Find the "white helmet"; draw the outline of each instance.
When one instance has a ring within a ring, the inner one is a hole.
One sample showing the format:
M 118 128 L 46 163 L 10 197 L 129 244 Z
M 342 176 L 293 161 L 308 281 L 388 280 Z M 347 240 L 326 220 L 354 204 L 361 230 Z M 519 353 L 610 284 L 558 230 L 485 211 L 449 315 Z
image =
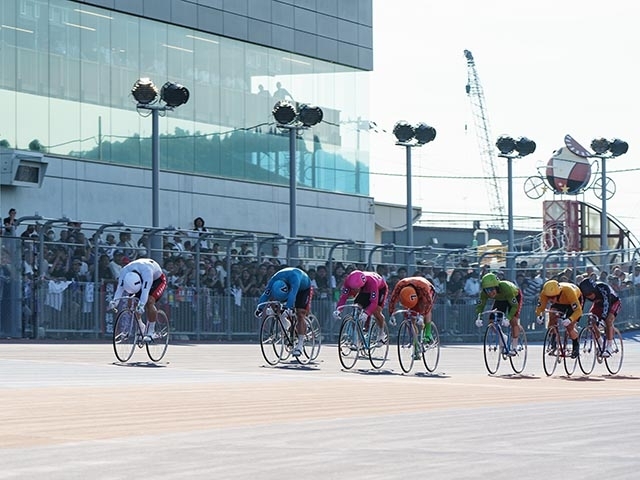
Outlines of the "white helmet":
M 127 272 L 124 277 L 122 283 L 124 290 L 130 294 L 135 294 L 140 291 L 142 284 L 142 280 L 140 276 L 137 272 Z

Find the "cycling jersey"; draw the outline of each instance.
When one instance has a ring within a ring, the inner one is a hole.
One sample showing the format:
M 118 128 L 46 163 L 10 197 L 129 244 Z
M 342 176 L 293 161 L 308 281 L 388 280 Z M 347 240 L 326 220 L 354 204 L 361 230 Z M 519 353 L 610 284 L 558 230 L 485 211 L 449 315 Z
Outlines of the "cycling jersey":
M 311 298 L 311 281 L 309 277 L 303 270 L 292 267 L 286 267 L 276 272 L 270 279 L 265 290 L 259 299 L 258 304 L 271 300 L 271 290 L 275 281 L 280 280 L 286 283 L 289 288 L 286 305 L 287 308 L 294 308 L 308 309 Z
M 573 321 L 578 321 L 582 315 L 583 311 L 582 307 L 583 303 L 582 294 L 578 286 L 568 282 L 559 282 L 561 292 L 559 296 L 551 306 L 551 308 L 560 311 L 572 311 L 568 318 Z M 553 297 L 548 297 L 542 293 L 540 293 L 539 300 L 535 313 L 536 316 L 541 315 Z
M 136 296 L 138 296 L 140 305 L 146 305 L 146 304 L 151 293 L 157 301 L 163 293 L 166 286 L 166 280 L 162 269 L 158 263 L 154 260 L 149 258 L 142 258 L 133 261 L 124 266 L 121 270 L 118 279 L 118 286 L 114 294 L 114 298 L 121 298 L 125 293 L 123 281 L 127 273 L 134 272 L 138 274 L 142 280 L 142 284 L 141 289 Z
M 365 285 L 359 290 L 354 290 L 344 287 L 342 288 L 341 295 L 337 303 L 337 307 L 343 306 L 346 302 L 348 298 L 358 296 L 357 300 L 364 300 L 365 297 L 368 297 L 368 305 L 361 305 L 369 316 L 375 311 L 378 306 L 383 306 L 387 296 L 387 291 L 388 287 L 386 281 L 378 274 L 374 272 L 362 272 L 366 278 Z
M 404 287 L 409 286 L 414 288 L 418 297 L 418 302 L 413 309 L 424 316 L 428 315 L 431 311 L 436 297 L 435 288 L 425 277 L 407 277 L 398 281 L 392 292 L 390 297 L 389 308 L 391 315 L 396 310 L 395 307 L 399 300 L 400 292 Z
M 497 293 L 493 298 L 494 304 L 494 308 L 503 312 L 508 320 L 510 320 L 518 316 L 521 308 L 522 300 L 522 296 L 519 287 L 510 281 L 500 281 L 497 288 Z M 478 305 L 476 309 L 476 314 L 479 314 L 483 312 L 490 297 L 486 294 L 485 289 L 481 290 Z

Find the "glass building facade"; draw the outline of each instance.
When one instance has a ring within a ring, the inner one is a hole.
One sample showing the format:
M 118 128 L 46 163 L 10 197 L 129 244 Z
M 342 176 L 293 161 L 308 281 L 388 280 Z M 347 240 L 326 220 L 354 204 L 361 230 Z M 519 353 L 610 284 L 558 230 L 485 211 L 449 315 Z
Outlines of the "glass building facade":
M 369 196 L 368 123 L 362 120 L 368 117 L 368 73 L 356 68 L 145 18 L 66 0 L 3 0 L 0 4 L 0 100 L 4 108 L 0 120 L 0 143 L 9 148 L 38 150 L 54 155 L 88 161 L 151 167 L 151 121 L 144 111 L 137 112 L 130 91 L 137 78 L 148 77 L 160 88 L 165 81 L 179 82 L 190 90 L 190 100 L 160 121 L 160 169 L 167 171 L 286 185 L 289 181 L 289 132 L 278 130 L 271 112 L 284 87 L 294 102 L 316 104 L 324 111 L 324 122 L 300 133 L 296 147 L 298 184 L 313 189 Z

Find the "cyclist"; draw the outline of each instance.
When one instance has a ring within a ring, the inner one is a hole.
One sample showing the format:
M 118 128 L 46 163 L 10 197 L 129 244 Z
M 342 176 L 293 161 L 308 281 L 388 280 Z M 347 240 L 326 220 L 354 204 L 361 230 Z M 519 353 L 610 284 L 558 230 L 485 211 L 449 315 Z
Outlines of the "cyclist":
M 265 289 L 258 301 L 259 304 L 272 300 L 282 302 L 286 302 L 286 309 L 295 309 L 295 314 L 297 318 L 296 327 L 297 341 L 292 352 L 292 356 L 297 357 L 301 355 L 304 344 L 304 340 L 306 333 L 306 323 L 305 318 L 310 309 L 312 294 L 311 281 L 308 275 L 302 269 L 291 267 L 285 267 L 273 274 L 269 280 Z M 259 308 L 255 312 L 255 317 L 260 317 L 263 311 Z
M 486 273 L 481 280 L 481 289 L 478 304 L 476 310 L 477 318 L 475 323 L 477 327 L 482 327 L 483 323 L 481 315 L 489 299 L 493 300 L 493 308 L 503 313 L 511 326 L 511 350 L 505 353 L 510 356 L 516 355 L 519 332 L 519 319 L 523 298 L 520 288 L 512 282 L 504 280 L 501 281 L 494 273 Z M 495 315 L 492 313 L 489 318 L 490 323 L 494 321 Z
M 622 306 L 621 300 L 612 288 L 608 284 L 599 281 L 595 281 L 590 278 L 586 278 L 579 283 L 579 288 L 585 298 L 592 302 L 590 313 L 594 314 L 601 320 L 605 322 L 606 345 L 603 351 L 602 357 L 610 357 L 614 352 L 613 340 L 614 336 L 613 324 Z
M 393 315 L 398 300 L 402 306 L 407 309 L 412 309 L 418 313 L 417 318 L 412 318 L 413 326 L 415 333 L 416 321 L 419 330 L 423 337 L 425 342 L 429 343 L 433 341 L 432 332 L 432 310 L 436 296 L 435 287 L 424 277 L 417 276 L 415 277 L 407 277 L 398 281 L 391 294 L 389 305 L 390 315 Z M 416 359 L 420 359 L 420 352 L 416 351 Z
M 556 280 L 548 280 L 543 286 L 539 297 L 539 301 L 535 313 L 537 317 L 537 323 L 542 324 L 544 320 L 543 314 L 549 303 L 551 311 L 549 317 L 549 325 L 556 326 L 560 315 L 564 316 L 563 325 L 566 329 L 569 336 L 572 340 L 572 347 L 571 358 L 577 358 L 579 354 L 579 346 L 578 333 L 576 325 L 583 313 L 582 307 L 584 302 L 580 289 L 574 284 L 567 282 L 559 282 Z M 551 349 L 550 355 L 555 355 L 556 343 L 555 337 L 551 339 Z
M 115 309 L 117 300 L 123 296 L 125 292 L 130 295 L 136 296 L 139 300 L 136 310 L 139 315 L 146 312 L 147 322 L 147 326 L 143 341 L 150 342 L 155 329 L 155 324 L 157 316 L 156 302 L 160 299 L 166 289 L 167 281 L 166 277 L 161 267 L 155 260 L 148 258 L 140 258 L 129 263 L 122 268 L 118 277 L 118 285 L 113 299 L 109 304 L 109 309 Z
M 345 277 L 341 294 L 337 303 L 337 307 L 344 306 L 348 298 L 354 297 L 354 304 L 360 305 L 364 310 L 360 320 L 367 326 L 370 316 L 374 317 L 379 328 L 376 344 L 380 345 L 384 344 L 387 340 L 384 330 L 385 320 L 382 310 L 385 303 L 388 292 L 388 286 L 385 280 L 378 273 L 372 272 L 365 272 L 358 270 L 354 270 Z M 340 311 L 336 310 L 333 315 L 336 319 L 340 317 Z

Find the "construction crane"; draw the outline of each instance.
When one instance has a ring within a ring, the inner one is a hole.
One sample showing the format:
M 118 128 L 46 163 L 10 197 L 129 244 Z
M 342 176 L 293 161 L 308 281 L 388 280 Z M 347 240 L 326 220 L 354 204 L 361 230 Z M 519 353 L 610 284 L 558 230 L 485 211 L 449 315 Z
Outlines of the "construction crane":
M 486 103 L 482 86 L 478 74 L 472 53 L 468 50 L 464 50 L 464 54 L 467 61 L 467 70 L 468 76 L 466 88 L 466 92 L 471 104 L 472 112 L 476 134 L 477 141 L 484 173 L 487 178 L 486 184 L 491 212 L 496 215 L 499 227 L 505 229 L 505 211 L 502 199 L 502 191 L 498 183 L 498 179 L 496 173 L 496 157 L 490 129 L 490 125 L 486 109 Z

